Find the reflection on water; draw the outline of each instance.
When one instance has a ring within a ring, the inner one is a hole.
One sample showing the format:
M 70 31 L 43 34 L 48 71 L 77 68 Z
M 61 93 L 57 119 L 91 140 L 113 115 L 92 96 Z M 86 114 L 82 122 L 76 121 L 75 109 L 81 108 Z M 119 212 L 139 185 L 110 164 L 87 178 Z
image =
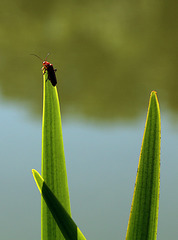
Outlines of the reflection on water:
M 4 97 L 13 100 L 30 103 L 33 110 L 41 114 L 41 62 L 28 54 L 33 53 L 39 54 L 43 58 L 47 52 L 51 53 L 49 59 L 57 69 L 58 86 L 62 102 L 62 113 L 79 114 L 85 117 L 106 120 L 136 117 L 146 105 L 151 90 L 157 90 L 162 103 L 164 103 L 175 112 L 178 110 L 178 95 L 173 93 L 178 91 L 176 52 L 178 32 L 177 34 L 175 0 L 167 1 L 146 1 L 142 2 L 108 1 L 69 1 L 65 2 L 57 1 L 45 4 L 46 1 L 31 2 L 27 3 L 19 0 L 13 1 L 4 1 L 0 18 L 1 23 L 0 30 L 1 35 L 0 42 L 0 87 Z

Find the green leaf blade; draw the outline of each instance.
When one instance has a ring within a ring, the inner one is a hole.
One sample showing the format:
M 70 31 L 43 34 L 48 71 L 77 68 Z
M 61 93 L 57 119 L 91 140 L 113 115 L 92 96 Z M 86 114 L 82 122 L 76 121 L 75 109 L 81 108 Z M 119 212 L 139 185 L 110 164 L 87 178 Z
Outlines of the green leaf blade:
M 61 231 L 66 240 L 86 240 L 86 239 L 83 235 L 80 230 L 75 223 L 68 213 L 47 185 L 44 180 L 36 170 L 32 170 L 33 175 L 39 190 L 51 213 Z
M 65 161 L 63 142 L 60 109 L 59 101 L 58 97 L 57 88 L 52 86 L 51 82 L 48 80 L 46 81 L 47 77 L 47 73 L 45 73 L 43 83 L 44 81 L 43 96 L 43 110 L 42 133 L 42 176 L 43 178 L 57 198 L 61 203 L 68 213 L 71 215 L 69 194 Z M 43 199 L 42 198 L 41 205 L 41 240 L 54 240 L 58 239 L 63 240 L 65 239 L 57 226 L 57 225 Z
M 126 240 L 156 240 L 157 234 L 158 213 L 159 203 L 160 174 L 160 141 L 161 133 L 160 112 L 159 105 L 156 93 L 154 90 L 151 94 L 150 99 L 148 110 L 147 117 L 143 139 L 139 162 L 137 175 L 132 204 L 128 226 L 126 237 Z

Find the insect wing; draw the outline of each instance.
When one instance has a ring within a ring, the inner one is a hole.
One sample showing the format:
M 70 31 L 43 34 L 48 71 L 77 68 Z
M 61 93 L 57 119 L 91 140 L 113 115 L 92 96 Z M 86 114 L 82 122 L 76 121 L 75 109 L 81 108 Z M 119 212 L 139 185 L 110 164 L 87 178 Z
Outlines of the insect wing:
M 56 86 L 57 82 L 57 81 L 54 68 L 53 69 L 53 64 L 52 66 L 51 64 L 47 66 L 48 76 L 48 78 L 51 82 L 53 86 Z

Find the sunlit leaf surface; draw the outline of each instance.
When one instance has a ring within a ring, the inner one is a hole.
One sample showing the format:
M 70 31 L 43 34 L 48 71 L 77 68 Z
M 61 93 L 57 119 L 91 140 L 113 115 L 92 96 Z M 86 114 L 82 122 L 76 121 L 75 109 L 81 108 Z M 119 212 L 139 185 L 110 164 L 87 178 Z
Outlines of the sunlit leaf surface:
M 66 167 L 65 162 L 63 142 L 61 120 L 60 109 L 57 88 L 52 86 L 51 82 L 48 79 L 46 82 L 47 76 L 47 72 L 44 76 L 43 101 L 43 109 L 42 132 L 42 176 L 46 183 L 50 188 L 60 202 L 68 213 L 71 216 L 70 206 L 69 193 L 68 188 Z M 41 236 L 42 240 L 57 240 L 55 239 L 65 240 L 59 229 L 44 200 L 42 198 L 41 219 Z
M 128 227 L 127 231 L 126 240 L 156 240 L 157 234 L 158 213 L 159 201 L 160 175 L 160 137 L 161 133 L 160 114 L 159 105 L 156 93 L 154 90 L 151 94 L 150 99 L 147 116 L 140 157 L 133 198 Z

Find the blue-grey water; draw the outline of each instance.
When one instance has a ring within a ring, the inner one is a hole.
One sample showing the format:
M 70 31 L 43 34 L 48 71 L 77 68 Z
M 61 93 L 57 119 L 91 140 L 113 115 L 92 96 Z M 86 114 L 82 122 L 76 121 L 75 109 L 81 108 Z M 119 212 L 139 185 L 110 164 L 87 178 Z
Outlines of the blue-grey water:
M 117 121 L 113 124 L 99 124 L 93 121 L 87 121 L 70 117 L 63 118 L 63 131 L 65 152 L 71 203 L 73 217 L 87 238 L 95 240 L 100 239 L 124 239 L 126 231 L 132 197 L 145 121 L 147 107 L 145 107 L 145 113 L 135 121 L 127 123 Z M 0 238 L 5 240 L 14 239 L 22 240 L 40 239 L 40 196 L 31 173 L 31 169 L 34 168 L 40 171 L 41 153 L 41 121 L 29 118 L 29 114 L 25 106 L 19 106 L 12 103 L 6 102 L 1 99 L 0 110 L 1 135 L 0 142 L 1 149 L 0 154 L 1 163 L 0 178 L 1 199 L 0 210 L 0 223 L 1 229 L 0 234 Z M 177 185 L 178 179 L 177 170 L 178 166 L 177 162 L 178 126 L 173 120 L 169 118 L 169 114 L 163 112 L 162 117 L 161 170 L 161 181 L 160 204 L 158 234 L 158 240 L 165 240 L 169 238 L 176 238 L 178 234 L 176 225 L 178 208 L 177 209 L 178 195 Z

